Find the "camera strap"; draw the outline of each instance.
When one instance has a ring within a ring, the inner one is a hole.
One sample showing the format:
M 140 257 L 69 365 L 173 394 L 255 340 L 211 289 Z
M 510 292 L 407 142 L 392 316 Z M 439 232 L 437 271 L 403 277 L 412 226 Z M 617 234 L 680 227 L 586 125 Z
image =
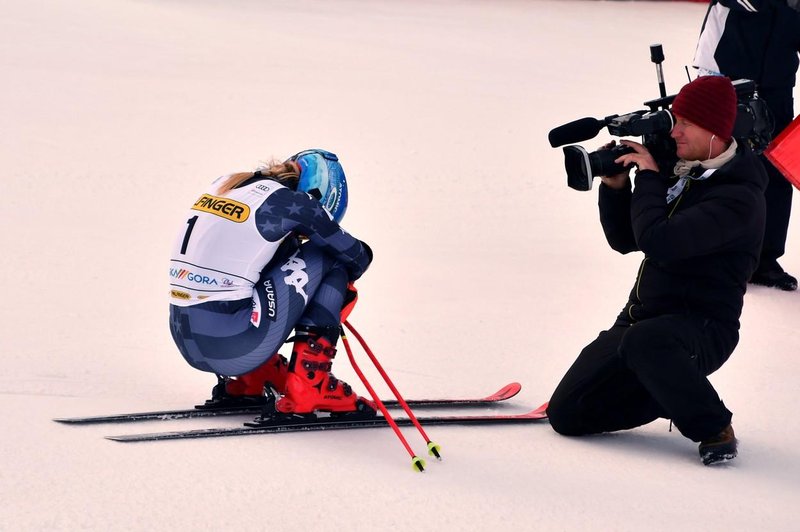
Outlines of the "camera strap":
M 703 167 L 696 167 L 686 175 L 680 176 L 678 182 L 668 189 L 666 199 L 667 204 L 672 203 L 683 191 L 689 179 L 698 181 L 707 179 L 718 169 L 714 168 L 706 169 L 698 175 L 692 175 L 697 173 Z

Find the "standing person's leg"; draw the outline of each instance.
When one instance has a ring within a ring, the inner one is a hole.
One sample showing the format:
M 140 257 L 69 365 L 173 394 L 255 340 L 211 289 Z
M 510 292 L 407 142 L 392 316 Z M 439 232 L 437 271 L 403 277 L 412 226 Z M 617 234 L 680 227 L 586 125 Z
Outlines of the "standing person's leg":
M 787 275 L 777 260 L 784 255 L 791 211 L 793 188 L 791 184 L 763 155 L 760 159 L 768 174 L 769 180 L 765 195 L 767 209 L 764 240 L 758 268 L 752 277 L 752 283 L 762 285 L 773 286 L 786 290 L 794 290 L 797 286 L 796 279 L 786 279 Z
M 797 279 L 785 272 L 777 260 L 784 255 L 791 212 L 793 189 L 792 185 L 766 157 L 762 156 L 760 158 L 767 172 L 769 180 L 765 195 L 767 209 L 765 232 L 759 265 L 750 282 L 756 284 L 775 287 L 784 290 L 795 290 L 797 286 Z M 793 98 L 791 90 L 781 90 L 779 91 L 763 91 L 759 94 L 767 103 L 775 120 L 775 137 L 793 120 Z
M 617 325 L 602 333 L 584 349 L 558 385 L 549 403 L 548 414 L 552 428 L 561 434 L 574 436 L 628 429 L 648 423 L 663 415 L 659 406 L 650 396 L 631 370 L 627 368 L 619 354 L 620 342 L 631 327 L 627 325 Z

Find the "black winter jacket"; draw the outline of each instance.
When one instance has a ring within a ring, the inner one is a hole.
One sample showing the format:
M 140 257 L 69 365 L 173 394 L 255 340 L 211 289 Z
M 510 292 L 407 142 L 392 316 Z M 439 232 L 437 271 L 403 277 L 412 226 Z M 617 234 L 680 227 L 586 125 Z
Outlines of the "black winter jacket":
M 754 80 L 760 90 L 771 89 L 790 90 L 795 84 L 800 48 L 800 12 L 788 7 L 785 0 L 749 0 L 745 2 L 734 0 L 712 0 L 703 23 L 693 66 L 715 71 L 734 79 L 744 78 Z
M 758 263 L 765 227 L 765 205 L 764 192 L 768 179 L 761 163 L 747 146 L 739 145 L 736 156 L 705 180 L 688 182 L 681 195 L 670 204 L 666 203 L 667 189 L 676 182 L 654 171 L 645 170 L 637 173 L 634 189 L 616 190 L 601 184 L 599 195 L 600 218 L 607 240 L 612 248 L 621 253 L 641 250 L 645 255 L 627 304 L 618 318 L 626 323 L 668 314 L 689 314 L 730 323 L 738 329 L 747 283 Z

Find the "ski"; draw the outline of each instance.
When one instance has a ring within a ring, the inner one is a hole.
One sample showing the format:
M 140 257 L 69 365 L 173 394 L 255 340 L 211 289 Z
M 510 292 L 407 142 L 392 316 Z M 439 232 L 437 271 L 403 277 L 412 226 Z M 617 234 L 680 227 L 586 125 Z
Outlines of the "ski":
M 380 415 L 364 419 L 344 419 L 333 417 L 321 417 L 312 419 L 296 418 L 285 420 L 273 420 L 260 423 L 251 423 L 243 426 L 224 428 L 215 428 L 177 431 L 106 436 L 107 439 L 122 442 L 137 442 L 236 436 L 277 433 L 389 427 L 387 420 Z M 538 408 L 522 414 L 497 414 L 438 416 L 426 416 L 418 417 L 418 421 L 423 425 L 469 425 L 512 424 L 529 423 L 547 419 L 547 402 Z M 410 418 L 393 418 L 398 426 L 409 426 L 413 424 Z
M 169 410 L 83 417 L 57 418 L 53 421 L 66 424 L 84 424 L 118 423 L 157 420 L 169 420 L 193 418 L 261 414 L 262 405 L 252 405 L 216 408 L 209 408 L 199 404 L 196 408 L 177 410 Z M 521 385 L 513 381 L 487 397 L 475 398 L 414 399 L 405 401 L 413 408 L 456 407 L 487 406 L 505 401 L 517 395 L 521 389 Z M 390 408 L 395 408 L 399 406 L 396 400 L 387 400 L 383 403 Z

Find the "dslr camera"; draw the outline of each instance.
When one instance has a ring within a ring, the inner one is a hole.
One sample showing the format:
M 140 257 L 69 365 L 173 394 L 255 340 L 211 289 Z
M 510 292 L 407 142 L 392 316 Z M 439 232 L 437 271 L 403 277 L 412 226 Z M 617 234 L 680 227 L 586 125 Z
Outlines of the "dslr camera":
M 628 169 L 613 161 L 624 154 L 633 151 L 629 146 L 617 145 L 610 149 L 601 149 L 590 153 L 582 146 L 574 144 L 594 137 L 605 127 L 612 136 L 623 137 L 629 136 L 642 137 L 642 143 L 651 153 L 660 169 L 672 168 L 677 161 L 676 147 L 670 133 L 674 125 L 674 117 L 669 107 L 677 95 L 666 95 L 661 64 L 664 59 L 662 46 L 658 44 L 650 46 L 651 59 L 656 65 L 661 98 L 643 102 L 648 109 L 620 115 L 612 115 L 603 119 L 583 118 L 557 127 L 550 131 L 548 138 L 552 147 L 563 146 L 568 187 L 585 192 L 591 189 L 594 177 L 616 175 Z M 740 79 L 732 82 L 737 95 L 737 114 L 733 135 L 740 142 L 746 142 L 757 153 L 761 153 L 767 146 L 772 137 L 774 122 L 764 100 L 759 99 L 754 80 Z

